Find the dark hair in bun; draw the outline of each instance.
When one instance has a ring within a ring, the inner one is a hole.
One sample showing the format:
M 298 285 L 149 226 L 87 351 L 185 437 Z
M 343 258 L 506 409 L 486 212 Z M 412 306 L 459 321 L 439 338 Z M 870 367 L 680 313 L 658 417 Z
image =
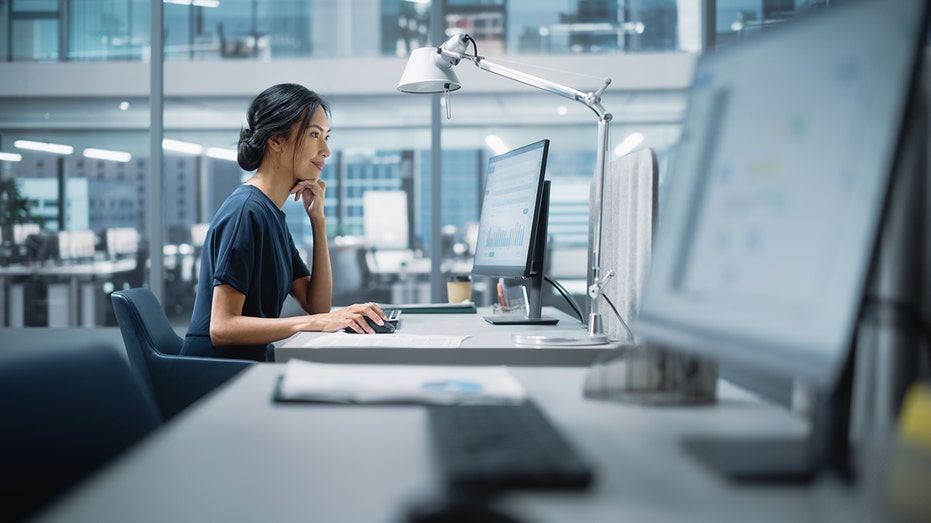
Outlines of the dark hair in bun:
M 318 109 L 322 107 L 329 118 L 330 112 L 328 104 L 316 93 L 298 84 L 286 83 L 273 86 L 260 93 L 252 102 L 247 113 L 247 127 L 240 131 L 237 160 L 241 168 L 247 171 L 256 170 L 264 158 L 269 139 L 277 136 L 288 135 L 295 124 L 301 123 L 298 135 L 302 139 L 311 119 Z

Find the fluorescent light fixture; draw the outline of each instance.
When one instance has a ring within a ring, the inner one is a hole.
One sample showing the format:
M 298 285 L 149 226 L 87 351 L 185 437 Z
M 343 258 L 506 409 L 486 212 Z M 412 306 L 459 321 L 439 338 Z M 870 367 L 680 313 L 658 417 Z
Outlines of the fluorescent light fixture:
M 178 152 L 195 155 L 203 153 L 203 147 L 198 144 L 169 139 L 163 139 L 162 145 L 163 149 Z
M 0 152 L 0 161 L 18 162 L 22 160 L 22 156 L 16 153 L 12 153 Z
M 65 155 L 70 155 L 73 151 L 73 147 L 68 145 L 32 141 L 28 140 L 15 140 L 13 146 L 17 148 Z
M 125 163 L 131 161 L 131 154 L 127 152 L 116 151 L 103 149 L 91 148 L 87 148 L 83 150 L 83 155 L 88 158 L 107 160 Z
M 621 157 L 631 152 L 644 141 L 644 134 L 637 132 L 629 134 L 615 149 L 613 153 L 617 156 Z
M 214 8 L 219 7 L 220 3 L 218 0 L 164 0 L 164 3 L 168 4 L 181 5 L 192 5 L 201 7 L 205 7 Z
M 511 148 L 507 146 L 503 140 L 499 136 L 495 135 L 487 135 L 485 139 L 485 144 L 493 151 L 495 155 L 499 155 L 508 152 Z
M 238 157 L 238 152 L 235 150 L 223 148 L 215 147 L 208 147 L 205 152 L 206 156 L 213 158 L 228 160 L 233 161 L 237 161 Z

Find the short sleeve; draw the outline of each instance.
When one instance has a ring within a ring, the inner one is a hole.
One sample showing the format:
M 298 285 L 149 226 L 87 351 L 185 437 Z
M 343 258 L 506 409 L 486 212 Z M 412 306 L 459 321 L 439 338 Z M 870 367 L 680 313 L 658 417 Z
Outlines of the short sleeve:
M 220 240 L 214 243 L 216 251 L 215 256 L 215 266 L 213 274 L 214 286 L 224 283 L 229 285 L 243 294 L 247 294 L 249 290 L 249 285 L 253 278 L 257 242 L 255 225 L 248 212 L 242 211 L 231 216 L 212 231 L 215 240 Z
M 290 247 L 291 249 L 292 269 L 293 277 L 292 281 L 302 278 L 311 274 L 305 262 L 296 247 L 292 242 Z

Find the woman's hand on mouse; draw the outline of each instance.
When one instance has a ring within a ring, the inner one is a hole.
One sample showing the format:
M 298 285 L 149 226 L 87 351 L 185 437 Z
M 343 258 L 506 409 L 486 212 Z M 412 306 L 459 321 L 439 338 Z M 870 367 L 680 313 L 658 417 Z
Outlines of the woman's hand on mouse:
M 365 318 L 369 318 L 379 325 L 383 325 L 387 317 L 380 307 L 374 303 L 354 304 L 328 313 L 312 315 L 308 317 L 313 324 L 302 330 L 334 332 L 345 328 L 349 328 L 361 333 L 375 333 L 374 329 L 369 325 Z

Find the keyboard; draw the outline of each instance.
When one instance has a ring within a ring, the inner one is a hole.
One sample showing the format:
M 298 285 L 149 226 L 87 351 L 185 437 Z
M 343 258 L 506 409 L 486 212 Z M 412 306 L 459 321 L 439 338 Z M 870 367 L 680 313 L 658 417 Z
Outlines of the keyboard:
M 588 486 L 593 476 L 592 470 L 532 400 L 520 404 L 437 406 L 428 407 L 429 424 L 442 470 L 448 485 L 453 489 L 488 491 L 517 488 L 548 489 L 582 489 Z
M 397 329 L 399 326 L 400 318 L 403 310 L 399 309 L 383 308 L 383 312 L 386 314 L 387 318 L 386 323 L 390 323 Z

